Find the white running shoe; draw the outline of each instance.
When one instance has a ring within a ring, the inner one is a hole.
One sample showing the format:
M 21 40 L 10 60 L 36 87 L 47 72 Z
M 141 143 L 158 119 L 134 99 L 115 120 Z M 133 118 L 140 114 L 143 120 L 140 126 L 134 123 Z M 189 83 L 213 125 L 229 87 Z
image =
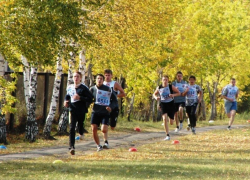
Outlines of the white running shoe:
M 102 151 L 103 149 L 104 148 L 100 145 L 98 146 L 97 147 L 97 151 Z
M 103 148 L 104 149 L 109 149 L 109 144 L 108 143 L 104 143 Z
M 232 127 L 227 127 L 227 131 L 228 129 L 230 132 L 231 128 Z
M 84 139 L 84 133 L 83 135 L 79 135 L 81 141 L 82 140 Z
M 164 138 L 165 141 L 170 140 L 170 136 L 166 136 L 165 140 Z
M 183 127 L 183 123 L 180 123 L 179 128 L 180 131 Z
M 179 131 L 179 129 L 177 127 L 174 132 L 178 133 Z

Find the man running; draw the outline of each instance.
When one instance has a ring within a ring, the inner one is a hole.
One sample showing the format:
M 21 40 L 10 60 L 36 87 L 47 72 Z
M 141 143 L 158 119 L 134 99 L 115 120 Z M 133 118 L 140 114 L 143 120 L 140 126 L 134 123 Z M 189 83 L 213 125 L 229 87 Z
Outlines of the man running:
M 179 132 L 179 130 L 181 130 L 183 126 L 183 110 L 185 106 L 185 96 L 178 96 L 174 97 L 175 115 L 176 127 L 175 132 Z M 181 71 L 178 71 L 176 74 L 176 80 L 171 84 L 173 85 L 181 92 L 179 93 L 183 93 L 187 84 L 187 82 L 183 80 L 183 75 Z
M 239 92 L 238 86 L 237 88 L 236 86 L 236 82 L 235 78 L 231 78 L 230 84 L 229 84 L 223 88 L 222 95 L 223 99 L 224 97 L 225 106 L 225 110 L 229 119 L 229 126 L 226 128 L 229 130 L 231 130 L 231 127 L 234 121 L 235 115 L 236 115 L 237 105 L 237 100 Z
M 96 85 L 91 87 L 90 90 L 94 97 L 94 105 L 92 111 L 91 120 L 91 124 L 93 136 L 95 142 L 97 146 L 97 151 L 100 151 L 104 149 L 108 149 L 109 148 L 108 139 L 108 130 L 110 114 L 116 107 L 117 105 L 117 99 L 115 94 L 113 93 L 111 88 L 103 84 L 104 80 L 104 75 L 100 74 L 96 74 Z M 102 123 L 101 128 L 101 130 L 103 134 L 104 141 L 104 145 L 102 146 L 101 147 L 100 142 L 98 134 L 98 128 Z
M 169 130 L 168 123 L 168 118 L 169 116 L 171 126 L 173 124 L 175 111 L 174 110 L 174 104 L 173 97 L 181 95 L 178 89 L 174 86 L 169 84 L 169 77 L 166 75 L 165 74 L 162 78 L 162 85 L 158 86 L 153 95 L 153 96 L 156 100 L 160 100 L 161 105 L 162 116 L 164 124 L 165 131 L 166 133 L 166 138 L 163 140 L 170 140 Z M 158 96 L 159 95 L 161 96 Z
M 70 114 L 69 119 L 70 117 L 70 124 L 69 145 L 69 150 L 72 156 L 73 155 L 75 154 L 75 131 L 76 123 L 78 122 L 79 131 L 80 137 L 83 137 L 83 122 L 85 118 L 85 114 L 88 112 L 86 105 L 87 102 L 91 104 L 93 97 L 89 90 L 86 86 L 81 84 L 82 74 L 78 71 L 77 71 L 73 74 L 73 78 L 74 84 L 68 86 L 67 89 L 67 93 L 65 97 L 64 105 L 65 107 L 69 107 Z
M 189 79 L 189 83 L 186 88 L 186 89 L 182 94 L 182 96 L 186 96 L 186 104 L 185 102 L 186 108 L 186 112 L 187 112 L 190 123 L 190 124 L 192 131 L 193 134 L 196 134 L 196 122 L 197 120 L 196 115 L 196 111 L 198 103 L 200 103 L 202 99 L 202 91 L 200 87 L 200 86 L 195 84 L 196 80 L 196 77 L 194 76 L 190 76 Z
M 105 69 L 104 72 L 105 80 L 103 84 L 110 87 L 117 97 L 118 98 L 120 98 L 125 97 L 125 93 L 123 89 L 120 84 L 115 81 L 112 81 L 113 73 L 112 75 L 112 70 L 108 69 Z M 110 116 L 110 124 L 112 131 L 116 127 L 118 115 L 119 115 L 119 106 L 117 102 L 117 105 L 115 109 L 111 111 Z

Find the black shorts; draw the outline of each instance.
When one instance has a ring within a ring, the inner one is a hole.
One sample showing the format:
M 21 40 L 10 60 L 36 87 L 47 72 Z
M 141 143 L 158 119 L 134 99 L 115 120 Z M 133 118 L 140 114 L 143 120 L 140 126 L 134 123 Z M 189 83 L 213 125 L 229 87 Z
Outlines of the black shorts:
M 117 108 L 115 108 L 115 109 L 111 111 L 110 116 L 110 126 L 112 127 L 116 127 L 118 117 L 119 113 L 119 109 Z
M 170 119 L 174 119 L 175 110 L 174 112 L 175 108 L 174 107 L 174 101 L 172 101 L 167 103 L 161 102 L 160 107 L 161 107 L 162 115 L 167 113 L 167 114 Z
M 100 124 L 102 124 L 109 125 L 109 121 L 110 115 L 103 114 L 93 113 L 91 115 L 91 124 L 96 124 L 99 128 Z
M 181 102 L 179 103 L 174 103 L 175 108 L 175 112 L 178 112 L 179 111 L 179 107 L 183 107 L 184 109 L 185 105 L 185 102 Z

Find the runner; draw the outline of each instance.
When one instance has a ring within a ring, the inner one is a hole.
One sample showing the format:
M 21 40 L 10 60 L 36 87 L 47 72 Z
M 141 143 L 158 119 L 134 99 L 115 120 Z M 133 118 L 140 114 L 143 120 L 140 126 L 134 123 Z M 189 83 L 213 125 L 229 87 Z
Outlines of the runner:
M 183 126 L 183 112 L 185 105 L 185 96 L 178 96 L 174 97 L 175 115 L 176 127 L 175 132 L 179 132 L 179 130 L 181 130 Z M 171 84 L 173 85 L 181 92 L 179 93 L 183 93 L 187 84 L 187 82 L 183 80 L 183 75 L 181 71 L 178 71 L 176 74 L 176 80 Z
M 115 94 L 118 97 L 116 98 L 120 98 L 125 97 L 125 93 L 123 89 L 120 84 L 115 81 L 112 81 L 112 77 L 113 75 L 111 70 L 109 69 L 108 69 L 104 70 L 104 72 L 105 80 L 103 84 L 109 86 Z M 117 102 L 117 105 L 115 109 L 111 111 L 110 116 L 110 126 L 113 131 L 116 126 L 119 113 L 119 106 Z
M 169 130 L 168 123 L 168 116 L 170 120 L 170 124 L 172 125 L 174 120 L 174 112 L 175 114 L 174 108 L 174 104 L 173 97 L 181 95 L 178 89 L 174 86 L 169 84 L 169 77 L 166 75 L 165 74 L 162 78 L 162 85 L 158 86 L 153 95 L 153 96 L 156 100 L 160 100 L 162 113 L 163 123 L 164 121 L 164 126 L 166 134 L 166 138 L 163 140 L 170 140 Z M 158 96 L 159 95 L 161 96 Z
M 115 94 L 113 93 L 111 88 L 105 85 L 103 85 L 104 80 L 104 76 L 101 74 L 97 74 L 96 77 L 96 85 L 90 88 L 90 90 L 94 97 L 94 104 L 92 113 L 91 118 L 91 124 L 93 136 L 94 140 L 97 145 L 97 151 L 100 151 L 104 149 L 108 149 L 109 148 L 108 139 L 108 128 L 109 124 L 110 112 L 116 108 L 117 104 L 117 99 Z M 104 145 L 102 146 L 101 147 L 99 137 L 97 131 L 101 123 L 101 130 L 103 134 L 104 141 Z
M 223 99 L 224 97 L 225 105 L 225 110 L 229 119 L 229 126 L 226 128 L 229 130 L 231 130 L 231 127 L 234 121 L 235 115 L 236 115 L 237 105 L 237 100 L 239 92 L 238 86 L 237 88 L 236 86 L 236 82 L 235 78 L 231 78 L 230 84 L 229 84 L 223 88 L 222 95 Z
M 196 111 L 198 103 L 200 103 L 202 99 L 202 91 L 200 87 L 200 86 L 195 84 L 196 80 L 195 76 L 190 76 L 189 79 L 189 85 L 187 85 L 186 89 L 182 94 L 182 96 L 186 96 L 186 112 L 187 112 L 190 123 L 190 124 L 192 131 L 193 134 L 196 134 L 196 128 L 195 130 L 197 118 L 196 117 Z
M 69 107 L 70 115 L 70 124 L 69 145 L 69 150 L 72 156 L 73 155 L 75 154 L 75 131 L 76 123 L 78 122 L 79 131 L 80 137 L 83 137 L 83 120 L 85 119 L 85 115 L 87 112 L 86 102 L 91 103 L 93 98 L 93 97 L 88 88 L 85 86 L 81 84 L 82 75 L 79 71 L 75 71 L 73 75 L 74 84 L 68 86 L 67 89 L 67 93 L 65 97 L 64 105 L 65 107 Z

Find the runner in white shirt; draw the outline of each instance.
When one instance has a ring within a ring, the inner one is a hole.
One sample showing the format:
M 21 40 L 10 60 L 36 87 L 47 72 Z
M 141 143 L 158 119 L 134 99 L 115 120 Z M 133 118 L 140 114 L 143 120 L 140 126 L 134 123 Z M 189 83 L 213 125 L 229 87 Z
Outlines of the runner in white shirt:
M 236 82 L 236 81 L 233 77 L 231 80 L 231 83 L 224 87 L 222 91 L 222 98 L 224 98 L 225 104 L 225 110 L 229 119 L 229 125 L 227 129 L 230 130 L 231 130 L 232 123 L 233 124 L 236 113 L 237 107 L 237 100 L 239 92 L 239 91 L 238 87 L 235 86 Z

